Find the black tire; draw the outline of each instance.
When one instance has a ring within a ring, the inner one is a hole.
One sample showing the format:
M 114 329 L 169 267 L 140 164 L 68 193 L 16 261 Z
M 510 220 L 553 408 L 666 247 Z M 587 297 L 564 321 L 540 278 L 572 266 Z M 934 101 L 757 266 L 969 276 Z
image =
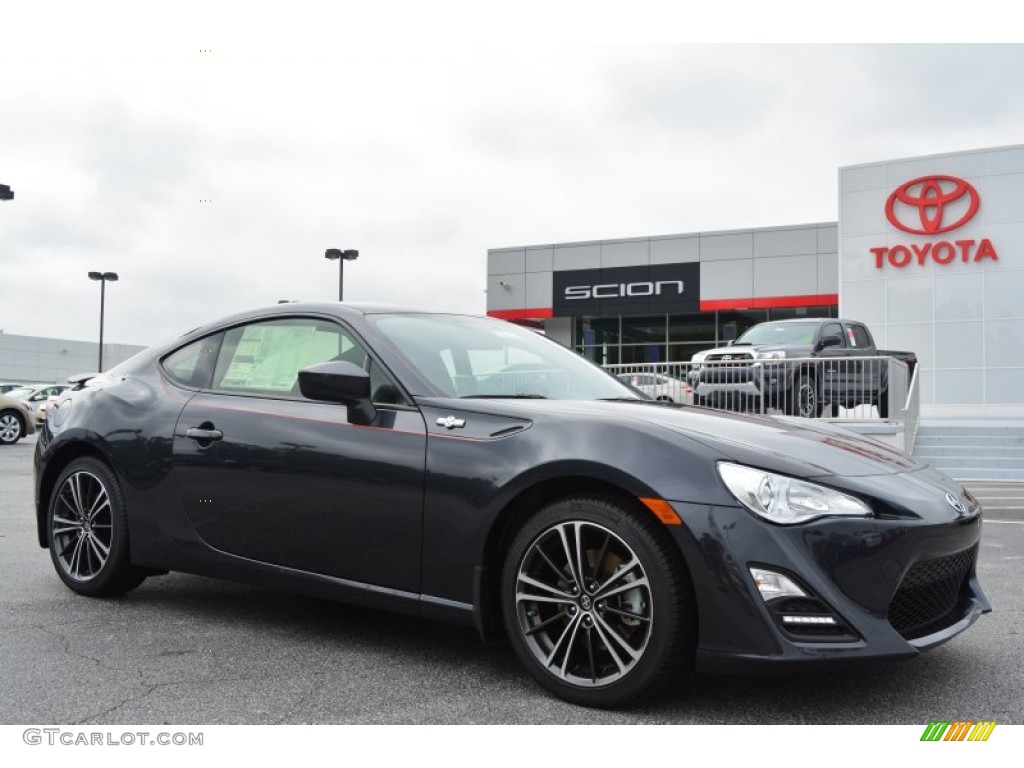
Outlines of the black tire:
M 822 404 L 820 395 L 818 391 L 815 379 L 805 373 L 800 373 L 795 378 L 785 403 L 785 411 L 787 415 L 808 418 L 816 418 L 820 416 L 822 411 Z
M 72 461 L 59 475 L 49 502 L 47 513 L 47 539 L 52 561 L 59 576 L 70 589 L 82 595 L 100 597 L 121 594 L 137 587 L 146 577 L 145 572 L 131 565 L 129 557 L 129 540 L 126 509 L 117 478 L 106 464 L 94 458 L 84 457 Z
M 0 412 L 0 444 L 5 445 L 11 445 L 15 443 L 25 435 L 25 425 L 24 420 L 20 413 L 12 409 L 9 409 L 4 411 Z
M 681 682 L 692 665 L 696 640 L 696 615 L 690 582 L 679 553 L 651 514 L 631 511 L 617 501 L 595 497 L 576 497 L 552 503 L 530 518 L 517 534 L 507 552 L 502 575 L 501 600 L 506 629 L 515 652 L 530 674 L 546 689 L 566 701 L 592 707 L 618 707 L 655 694 L 669 684 Z

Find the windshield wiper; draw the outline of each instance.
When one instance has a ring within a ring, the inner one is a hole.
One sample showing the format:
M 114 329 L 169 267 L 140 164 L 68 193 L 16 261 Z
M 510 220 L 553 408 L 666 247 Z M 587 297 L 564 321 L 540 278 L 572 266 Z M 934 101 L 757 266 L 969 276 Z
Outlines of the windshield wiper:
M 478 394 L 476 395 L 469 395 L 461 396 L 460 399 L 549 399 L 545 396 L 537 394 Z

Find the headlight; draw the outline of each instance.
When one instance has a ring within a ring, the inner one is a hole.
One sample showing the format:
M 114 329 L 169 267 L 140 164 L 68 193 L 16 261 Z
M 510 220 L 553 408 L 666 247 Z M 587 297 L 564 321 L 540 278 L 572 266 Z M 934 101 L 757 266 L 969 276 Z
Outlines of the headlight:
M 753 512 L 771 522 L 788 525 L 801 523 L 823 516 L 872 516 L 872 509 L 859 499 L 823 486 L 737 464 L 723 462 L 718 464 L 718 471 L 725 485 L 740 503 Z
M 706 359 L 708 352 L 704 351 L 705 352 L 699 352 L 694 354 L 691 359 L 691 362 L 698 363 L 702 362 Z
M 783 360 L 787 357 L 785 351 L 779 350 L 780 351 L 758 352 L 754 352 L 754 358 L 760 360 L 772 360 L 774 359 Z

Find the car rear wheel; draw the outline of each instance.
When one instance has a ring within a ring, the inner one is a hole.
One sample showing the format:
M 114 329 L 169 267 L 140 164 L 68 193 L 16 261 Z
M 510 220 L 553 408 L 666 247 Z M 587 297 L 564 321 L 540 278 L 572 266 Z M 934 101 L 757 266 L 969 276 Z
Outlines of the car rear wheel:
M 70 463 L 59 476 L 49 503 L 48 524 L 48 544 L 56 571 L 67 586 L 79 594 L 99 597 L 119 594 L 135 588 L 144 580 L 145 574 L 130 564 L 126 510 L 117 479 L 106 465 L 94 458 L 83 457 Z
M 24 425 L 22 419 L 19 414 L 12 410 L 8 410 L 0 413 L 0 444 L 14 444 L 24 435 Z
M 585 706 L 616 707 L 649 696 L 673 681 L 678 681 L 692 662 L 695 643 L 695 622 L 691 586 L 680 557 L 658 526 L 609 499 L 580 497 L 555 502 L 530 519 L 517 534 L 506 556 L 502 584 L 503 612 L 510 640 L 520 660 L 539 683 L 560 698 Z

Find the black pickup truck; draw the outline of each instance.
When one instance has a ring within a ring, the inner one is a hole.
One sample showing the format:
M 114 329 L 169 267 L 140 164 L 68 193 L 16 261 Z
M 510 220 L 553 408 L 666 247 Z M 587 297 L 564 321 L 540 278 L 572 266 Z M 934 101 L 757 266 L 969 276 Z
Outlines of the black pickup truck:
M 701 352 L 693 356 L 688 382 L 693 389 L 694 404 L 745 410 L 753 401 L 765 408 L 777 408 L 790 415 L 819 418 L 825 410 L 835 416 L 837 407 L 851 408 L 863 404 L 877 406 L 880 418 L 888 418 L 889 357 L 899 360 L 908 365 L 908 383 L 917 361 L 915 353 L 877 349 L 869 330 L 863 323 L 835 318 L 771 321 L 753 326 L 728 346 Z

